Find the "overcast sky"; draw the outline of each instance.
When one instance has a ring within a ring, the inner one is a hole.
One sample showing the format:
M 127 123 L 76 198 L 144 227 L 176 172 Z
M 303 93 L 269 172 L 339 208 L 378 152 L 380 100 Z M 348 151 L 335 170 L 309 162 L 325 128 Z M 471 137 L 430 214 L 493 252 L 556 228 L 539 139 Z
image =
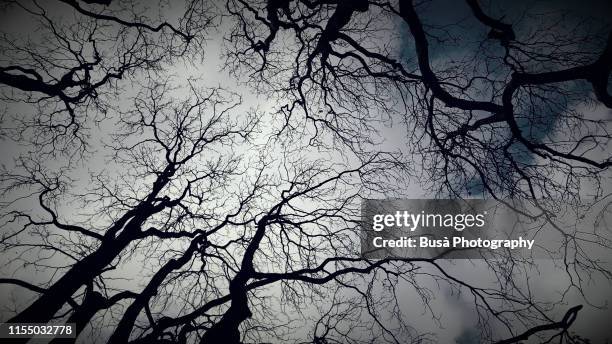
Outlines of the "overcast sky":
M 438 287 L 434 281 L 423 279 L 423 285 L 437 292 L 436 296 L 432 301 L 433 309 L 440 317 L 441 327 L 432 320 L 408 286 L 404 288 L 405 296 L 401 296 L 405 312 L 413 321 L 414 327 L 422 331 L 438 333 L 440 343 L 448 343 L 457 338 L 470 338 L 476 321 L 472 301 L 469 295 L 453 293 L 446 286 Z M 167 72 L 175 76 L 175 80 L 183 80 L 187 78 L 198 78 L 202 84 L 210 87 L 221 86 L 239 93 L 244 99 L 243 109 L 256 108 L 265 113 L 272 113 L 280 104 L 258 94 L 248 86 L 230 76 L 230 70 L 221 70 L 224 60 L 220 55 L 223 45 L 223 35 L 227 34 L 225 25 L 212 33 L 206 49 L 206 58 L 201 64 L 198 60 L 181 62 L 168 67 Z M 462 32 L 456 32 L 463 40 L 443 47 L 435 46 L 432 55 L 433 63 L 444 64 L 445 60 L 468 53 L 487 31 L 469 15 L 469 8 L 462 2 L 451 0 L 435 0 L 429 6 L 437 15 L 426 17 L 430 24 L 460 23 Z M 504 1 L 498 6 L 501 12 L 508 14 L 507 21 L 512 21 L 526 10 L 532 12 L 569 9 L 578 16 L 590 16 L 608 21 L 612 12 L 612 1 L 536 1 L 521 0 L 517 1 Z M 574 328 L 577 332 L 588 334 L 597 343 L 610 335 L 609 321 L 612 317 L 612 310 L 589 308 L 582 310 Z M 88 172 L 106 169 L 105 151 L 101 143 L 109 138 L 104 131 L 112 127 L 112 123 L 103 123 L 100 129 L 93 127 L 91 138 L 94 156 L 83 165 L 75 167 L 71 175 L 87 186 Z M 533 271 L 533 291 L 541 295 L 556 295 L 558 286 L 567 283 L 566 277 L 558 266 L 554 267 L 552 262 L 543 260 L 538 262 L 539 271 Z M 491 277 L 483 273 L 485 263 L 480 261 L 460 261 L 444 262 L 455 275 L 471 280 L 486 280 Z M 402 145 L 407 143 L 403 129 L 397 120 L 394 125 L 382 124 L 380 136 L 386 140 L 380 147 L 402 150 Z M 588 285 L 585 294 L 593 298 L 593 304 L 602 305 L 610 301 L 611 284 L 601 279 Z M 14 158 L 27 147 L 0 135 L 1 152 L 0 164 L 12 167 Z M 25 25 L 23 17 L 14 13 L 3 12 L 0 21 L 1 32 L 19 34 Z M 3 127 L 12 127 L 10 116 L 26 114 L 33 109 L 21 104 L 1 102 L 5 115 L 1 123 Z M 2 309 L 13 303 L 10 296 L 20 298 L 27 293 L 18 287 L 0 284 L 0 293 L 9 296 L 0 300 Z M 397 186 L 412 198 L 424 198 L 433 196 L 422 189 L 418 181 Z M 565 298 L 566 308 L 559 308 L 557 313 L 560 317 L 568 307 L 585 302 L 578 295 L 570 294 Z M 410 35 L 405 35 L 405 40 L 398 43 L 397 49 L 407 55 L 411 54 Z M 608 108 L 588 109 L 594 117 L 608 117 L 612 115 Z M 138 275 L 140 267 L 135 259 L 134 265 L 125 267 L 122 273 Z M 125 93 L 116 105 L 124 108 L 129 107 L 131 93 Z M 602 252 L 602 258 L 610 263 L 610 252 Z M 530 25 L 523 20 L 515 29 L 520 33 L 522 25 Z M 29 280 L 35 282 L 37 277 L 44 281 L 45 276 L 41 274 Z M 589 190 L 584 190 L 585 197 L 589 196 Z M 554 132 L 540 132 L 544 134 L 554 135 Z M 6 319 L 6 311 L 0 318 Z M 57 162 L 49 161 L 51 167 Z M 37 35 L 31 32 L 27 35 Z M 548 129 L 553 130 L 552 124 Z

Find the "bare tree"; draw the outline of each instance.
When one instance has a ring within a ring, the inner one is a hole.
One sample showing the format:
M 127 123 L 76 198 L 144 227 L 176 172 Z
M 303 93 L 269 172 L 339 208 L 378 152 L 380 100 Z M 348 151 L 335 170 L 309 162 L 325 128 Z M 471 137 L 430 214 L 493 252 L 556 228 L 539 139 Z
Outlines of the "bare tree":
M 7 1 L 2 8 L 35 21 L 40 35 L 30 39 L 13 32 L 1 35 L 0 91 L 13 127 L 5 129 L 10 139 L 31 149 L 1 171 L 1 226 L 0 255 L 5 263 L 0 283 L 23 288 L 28 296 L 14 302 L 7 323 L 75 322 L 79 341 L 93 340 L 114 343 L 221 343 L 271 342 L 350 343 L 433 343 L 436 337 L 415 327 L 401 297 L 410 289 L 416 304 L 438 321 L 431 304 L 442 288 L 468 295 L 476 312 L 482 341 L 512 343 L 533 339 L 581 342 L 570 330 L 582 307 L 543 300 L 533 293 L 528 282 L 534 259 L 501 253 L 482 264 L 491 286 L 458 274 L 444 257 L 367 259 L 360 255 L 361 200 L 371 197 L 402 197 L 407 181 L 417 178 L 436 196 L 464 197 L 471 193 L 500 200 L 515 199 L 532 202 L 537 212 L 527 214 L 532 220 L 553 224 L 554 208 L 564 204 L 577 208 L 585 206 L 582 195 L 585 183 L 596 193 L 594 203 L 607 201 L 604 187 L 610 168 L 608 119 L 593 116 L 573 105 L 612 107 L 608 84 L 612 67 L 612 36 L 604 24 L 558 21 L 557 13 L 500 17 L 477 1 L 465 0 L 471 21 L 482 28 L 466 59 L 440 59 L 435 52 L 462 37 L 461 27 L 435 22 L 427 2 L 271 0 L 188 1 L 177 18 L 156 18 L 147 7 L 125 1 L 58 0 L 50 3 Z M 278 118 L 246 107 L 240 95 L 223 88 L 206 88 L 213 80 L 172 78 L 174 62 L 199 63 L 209 29 L 223 16 L 226 66 L 240 80 L 248 80 L 253 91 L 275 100 Z M 589 252 L 589 244 L 610 251 L 610 234 L 557 228 L 561 238 L 562 266 L 569 279 L 567 288 L 583 292 L 589 277 L 612 278 L 609 268 Z M 408 146 L 397 150 L 380 148 L 380 124 L 404 124 Z M 14 108 L 21 101 L 35 113 L 25 117 Z M 100 127 L 99 137 L 90 137 L 92 125 Z M 67 152 L 68 162 L 51 160 Z
M 610 248 L 608 233 L 563 230 L 554 224 L 553 215 L 568 204 L 583 211 L 609 197 L 605 187 L 611 165 L 609 117 L 594 114 L 611 108 L 609 83 L 612 66 L 612 36 L 608 23 L 589 18 L 583 20 L 567 12 L 490 14 L 481 1 L 467 1 L 462 4 L 470 15 L 467 22 L 483 29 L 466 32 L 461 25 L 436 19 L 436 15 L 444 9 L 431 1 L 252 1 L 230 0 L 226 8 L 237 22 L 230 36 L 227 60 L 240 77 L 247 75 L 254 86 L 288 101 L 279 104 L 278 111 L 290 130 L 304 119 L 311 130 L 313 143 L 325 144 L 329 134 L 359 155 L 370 151 L 380 135 L 380 121 L 405 123 L 408 145 L 405 149 L 408 157 L 416 156 L 416 173 L 428 175 L 423 185 L 439 196 L 461 197 L 475 195 L 503 200 L 511 198 L 532 202 L 537 211 L 528 216 L 553 224 L 562 238 L 563 265 L 570 281 L 568 288 L 583 290 L 582 276 L 611 277 L 609 269 L 588 253 L 591 243 Z M 514 262 L 510 266 L 490 264 L 489 268 L 498 276 L 500 285 L 516 274 Z M 568 321 L 557 323 L 545 317 L 541 321 L 551 322 L 547 329 L 562 328 L 560 337 L 566 338 Z M 457 49 L 456 44 L 465 44 L 459 56 L 441 57 L 439 51 Z M 485 301 L 482 305 L 484 312 L 499 318 L 499 311 Z M 508 341 L 519 341 L 539 331 L 529 331 Z M 508 319 L 499 319 L 512 333 L 516 333 Z M 500 287 L 500 298 L 509 300 L 510 296 Z M 571 319 L 578 309 L 573 307 L 565 318 Z M 512 311 L 522 319 L 528 315 Z
M 417 10 L 426 10 L 429 2 L 329 1 L 275 1 L 247 2 L 237 0 L 228 2 L 227 9 L 238 20 L 231 37 L 228 62 L 253 69 L 252 80 L 272 91 L 288 95 L 291 102 L 279 110 L 288 118 L 301 111 L 316 129 L 332 131 L 351 146 L 379 116 L 376 110 L 403 115 L 415 142 L 413 151 L 424 156 L 430 179 L 442 192 L 454 195 L 464 193 L 466 185 L 475 174 L 486 194 L 517 195 L 528 197 L 568 197 L 576 193 L 576 188 L 555 183 L 544 185 L 550 172 L 563 173 L 573 186 L 580 179 L 595 178 L 610 166 L 610 157 L 593 157 L 593 150 L 606 148 L 609 141 L 606 121 L 566 108 L 573 101 L 599 102 L 607 108 L 612 107 L 608 86 L 612 62 L 612 38 L 604 24 L 585 28 L 581 23 L 560 27 L 553 13 L 521 26 L 523 32 L 515 33 L 512 25 L 488 16 L 477 1 L 467 1 L 477 23 L 490 30 L 467 60 L 445 61 L 439 66 L 433 64 L 430 50 L 456 38 L 451 31 L 424 24 Z M 538 137 L 538 133 L 551 128 L 562 130 L 567 137 Z M 400 29 L 388 23 L 396 23 L 408 29 L 410 37 L 402 38 L 397 33 Z M 533 165 L 528 155 L 547 160 L 548 166 Z M 392 49 L 401 45 L 403 39 L 410 41 L 405 50 Z M 384 94 L 389 92 L 396 96 L 398 107 Z M 286 40 L 275 42 L 281 32 Z
M 78 1 L 3 1 L 1 9 L 5 16 L 15 16 L 27 20 L 26 27 L 9 27 L 0 37 L 0 46 L 3 52 L 0 62 L 0 82 L 3 102 L 25 102 L 34 105 L 31 115 L 18 114 L 10 123 L 19 124 L 8 133 L 23 140 L 31 139 L 41 147 L 49 146 L 48 153 L 55 153 L 64 149 L 73 154 L 76 147 L 84 151 L 87 147 L 88 127 L 100 120 L 105 112 L 112 108 L 112 101 L 122 89 L 121 80 L 135 76 L 138 72 L 159 70 L 161 63 L 167 62 L 194 51 L 201 51 L 204 31 L 213 24 L 207 13 L 206 4 L 195 1 L 186 3 L 175 25 L 160 19 L 151 18 L 152 12 L 143 6 L 132 6 L 128 2 L 116 1 L 109 7 L 91 6 Z
M 134 242 L 153 237 L 160 239 L 183 239 L 198 238 L 201 230 L 184 227 L 184 222 L 191 218 L 189 208 L 186 203 L 202 201 L 199 196 L 209 190 L 224 187 L 223 181 L 235 173 L 236 158 L 229 154 L 206 157 L 201 156 L 218 144 L 231 148 L 236 137 L 247 140 L 256 123 L 250 120 L 243 125 L 227 119 L 227 112 L 237 104 L 223 98 L 222 90 L 212 90 L 207 94 L 199 92 L 181 104 L 163 101 L 162 96 L 167 84 L 151 86 L 142 97 L 153 97 L 157 102 L 150 105 L 138 96 L 133 113 L 128 114 L 135 120 L 121 120 L 124 131 L 116 137 L 114 160 L 132 172 L 119 183 L 114 183 L 103 175 L 91 175 L 95 187 L 86 193 L 74 196 L 85 208 L 97 211 L 78 224 L 66 223 L 57 209 L 64 202 L 71 183 L 60 173 L 50 173 L 38 162 L 23 159 L 21 164 L 22 174 L 7 170 L 2 179 L 7 193 L 17 188 L 27 188 L 35 194 L 42 213 L 31 214 L 15 210 L 4 215 L 8 224 L 15 224 L 14 232 L 4 234 L 3 245 L 7 251 L 16 250 L 30 258 L 18 257 L 14 262 L 38 265 L 42 256 L 51 259 L 56 255 L 63 255 L 73 263 L 50 267 L 57 271 L 48 283 L 48 287 L 41 288 L 31 287 L 40 294 L 32 304 L 9 321 L 14 322 L 48 322 L 67 302 L 73 305 L 72 296 L 83 287 L 83 304 L 74 310 L 74 318 L 85 325 L 89 319 L 97 310 L 107 308 L 125 297 L 134 297 L 135 293 L 127 292 L 105 298 L 93 289 L 95 284 L 104 285 L 102 274 L 114 265 L 124 255 L 123 251 Z M 40 243 L 23 240 L 21 236 L 26 234 L 40 237 Z M 146 186 L 133 182 L 142 179 Z M 208 117 L 203 116 L 205 109 L 210 111 Z M 28 286 L 26 282 L 8 281 Z M 224 221 L 230 221 L 232 216 L 228 215 Z M 193 240 L 196 248 L 199 241 Z

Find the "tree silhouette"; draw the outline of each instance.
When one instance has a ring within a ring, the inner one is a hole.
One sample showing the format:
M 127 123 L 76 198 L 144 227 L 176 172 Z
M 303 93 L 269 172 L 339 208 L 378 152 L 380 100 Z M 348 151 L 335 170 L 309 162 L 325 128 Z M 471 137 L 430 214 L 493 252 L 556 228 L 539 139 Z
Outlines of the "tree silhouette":
M 401 189 L 416 179 L 434 196 L 457 198 L 469 196 L 530 202 L 536 209 L 526 216 L 559 229 L 562 270 L 567 274 L 567 288 L 584 294 L 589 278 L 612 278 L 608 266 L 589 250 L 593 245 L 608 251 L 612 244 L 610 234 L 557 227 L 554 216 L 565 205 L 581 211 L 607 202 L 606 184 L 611 166 L 609 120 L 593 113 L 612 106 L 609 83 L 612 66 L 612 36 L 606 23 L 574 21 L 566 12 L 492 14 L 495 7 L 473 0 L 462 2 L 476 31 L 466 32 L 461 25 L 444 23 L 430 2 L 271 0 L 186 1 L 178 11 L 163 1 L 156 5 L 126 1 L 57 0 L 53 2 L 5 1 L 0 9 L 29 18 L 31 35 L 6 31 L 1 37 L 0 88 L 3 106 L 1 137 L 26 149 L 12 153 L 13 165 L 3 167 L 0 177 L 2 283 L 23 289 L 26 296 L 8 303 L 15 308 L 2 314 L 7 323 L 76 322 L 77 340 L 116 343 L 242 343 L 253 342 L 348 343 L 430 343 L 435 337 L 416 328 L 403 303 L 408 289 L 413 293 L 409 302 L 437 319 L 431 302 L 446 289 L 469 297 L 477 314 L 479 337 L 486 342 L 511 343 L 532 339 L 578 342 L 584 339 L 570 330 L 584 305 L 567 305 L 563 296 L 551 303 L 530 290 L 529 278 L 535 259 L 500 253 L 481 263 L 490 285 L 460 275 L 444 257 L 367 259 L 360 255 L 361 202 L 367 198 L 407 196 Z M 177 63 L 199 64 L 215 29 L 225 44 L 223 67 L 250 91 L 273 102 L 273 112 L 252 108 L 238 88 L 208 87 L 220 82 L 202 77 L 184 77 Z M 408 144 L 396 150 L 383 146 L 381 124 L 400 126 Z M 443 49 L 466 42 L 462 59 Z M 595 194 L 593 200 L 585 202 L 584 189 Z
M 15 39 L 15 36 L 4 34 L 0 40 L 3 56 L 0 66 L 0 84 L 9 87 L 4 89 L 2 99 L 8 102 L 25 102 L 33 104 L 37 111 L 31 116 L 21 117 L 15 122 L 20 124 L 12 134 L 25 140 L 34 138 L 39 146 L 51 145 L 57 150 L 75 148 L 86 149 L 86 134 L 80 130 L 83 125 L 89 126 L 92 119 L 88 118 L 88 113 L 95 113 L 94 121 L 111 107 L 107 95 L 119 90 L 117 80 L 128 78 L 139 70 L 155 70 L 164 62 L 169 62 L 194 50 L 201 49 L 202 32 L 211 25 L 211 20 L 205 16 L 205 4 L 191 3 L 185 10 L 177 27 L 166 22 L 152 24 L 144 9 L 121 3 L 119 8 L 88 9 L 83 7 L 79 1 L 65 0 L 50 5 L 34 1 L 5 1 L 2 5 L 2 10 L 11 13 L 26 13 L 30 16 L 32 31 L 41 34 L 29 36 L 18 33 L 25 39 Z M 73 8 L 75 13 L 65 13 L 66 6 Z M 37 128 L 36 133 L 32 133 L 32 128 Z M 92 107 L 97 111 L 89 111 Z

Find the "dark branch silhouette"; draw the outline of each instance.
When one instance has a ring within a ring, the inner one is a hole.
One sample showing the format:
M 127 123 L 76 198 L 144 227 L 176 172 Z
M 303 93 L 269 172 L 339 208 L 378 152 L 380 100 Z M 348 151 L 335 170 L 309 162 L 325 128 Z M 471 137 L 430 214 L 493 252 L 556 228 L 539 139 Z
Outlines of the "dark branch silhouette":
M 184 1 L 175 14 L 169 4 L 102 0 L 44 1 L 7 1 L 1 8 L 28 21 L 22 30 L 0 34 L 0 116 L 0 138 L 19 146 L 0 172 L 0 255 L 3 259 L 1 284 L 17 296 L 2 320 L 9 323 L 76 323 L 77 339 L 117 344 L 294 342 L 299 343 L 431 343 L 437 338 L 414 327 L 413 308 L 443 325 L 433 302 L 440 293 L 459 294 L 474 310 L 481 342 L 516 343 L 527 340 L 580 342 L 573 330 L 581 305 L 566 309 L 566 295 L 578 293 L 591 305 L 585 290 L 592 279 L 612 280 L 612 272 L 592 251 L 612 248 L 609 233 L 557 226 L 555 216 L 569 208 L 579 213 L 605 203 L 611 163 L 608 113 L 612 106 L 609 83 L 612 70 L 612 33 L 605 23 L 568 20 L 564 13 L 499 13 L 477 0 L 454 3 L 466 14 L 465 25 L 449 22 L 427 1 L 328 0 Z M 554 229 L 559 246 L 548 250 L 565 279 L 559 298 L 532 290 L 529 277 L 537 268 L 534 259 L 496 251 L 477 264 L 487 282 L 473 280 L 440 256 L 372 259 L 361 257 L 363 199 L 411 197 L 414 182 L 435 197 L 450 198 L 476 197 L 528 203 L 533 208 L 523 213 L 538 234 L 545 223 Z M 223 55 L 223 70 L 237 79 L 217 80 L 213 76 L 191 77 L 210 67 L 204 55 Z M 215 28 L 221 53 L 205 45 Z M 223 86 L 235 83 L 254 105 Z M 594 194 L 592 201 L 583 201 L 584 193 Z M 566 312 L 558 322 L 559 308 Z

